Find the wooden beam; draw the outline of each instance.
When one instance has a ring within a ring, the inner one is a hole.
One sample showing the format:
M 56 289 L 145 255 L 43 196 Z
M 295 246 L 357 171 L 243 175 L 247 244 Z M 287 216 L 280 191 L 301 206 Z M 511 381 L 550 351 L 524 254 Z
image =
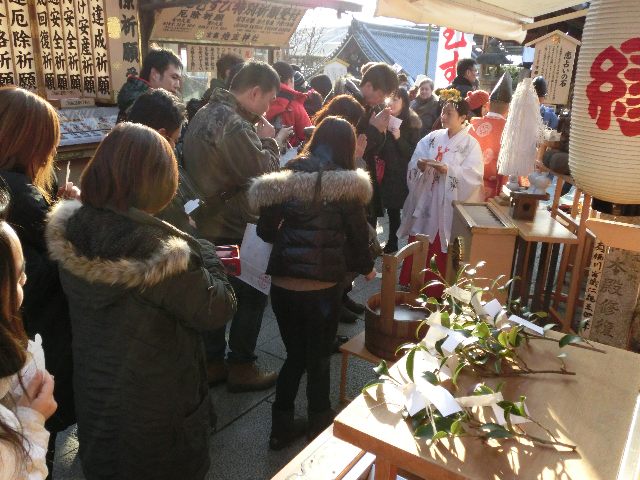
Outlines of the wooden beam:
M 342 0 L 271 0 L 271 3 L 274 3 L 307 8 L 314 8 L 319 7 L 335 9 L 339 12 L 362 12 L 362 5 L 354 2 Z M 190 7 L 198 4 L 207 3 L 207 0 L 171 0 L 163 1 L 155 0 L 139 7 L 140 11 L 151 10 L 157 10 L 166 8 L 183 7 Z
M 558 23 L 577 18 L 583 17 L 587 15 L 589 9 L 585 8 L 577 11 L 542 20 L 528 24 L 522 26 L 523 30 L 529 30 L 539 28 L 541 27 Z

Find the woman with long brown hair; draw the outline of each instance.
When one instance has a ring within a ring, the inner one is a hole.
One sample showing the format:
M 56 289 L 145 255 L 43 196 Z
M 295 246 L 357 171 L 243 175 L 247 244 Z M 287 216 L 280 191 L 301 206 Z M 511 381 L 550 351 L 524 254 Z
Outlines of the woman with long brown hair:
M 106 136 L 81 176 L 82 202 L 71 200 L 58 203 L 49 217 L 47 240 L 52 257 L 60 262 L 60 277 L 69 301 L 74 338 L 74 382 L 78 424 L 79 454 L 86 480 L 110 479 L 201 480 L 209 469 L 209 434 L 212 428 L 211 409 L 201 332 L 222 327 L 235 312 L 235 296 L 212 245 L 204 240 L 199 241 L 153 216 L 167 205 L 175 194 L 178 183 L 177 162 L 169 142 L 150 127 L 131 123 L 120 123 Z
M 59 121 L 56 110 L 48 103 L 36 95 L 17 87 L 2 87 L 0 91 L 0 178 L 6 182 L 11 197 L 7 220 L 14 228 L 21 242 L 26 262 L 26 273 L 30 280 L 25 286 L 22 310 L 24 325 L 27 334 L 31 339 L 37 334 L 41 334 L 47 366 L 56 378 L 55 397 L 59 407 L 54 416 L 49 419 L 46 426 L 51 433 L 47 463 L 51 470 L 54 454 L 56 433 L 75 423 L 72 381 L 71 332 L 67 302 L 60 284 L 57 265 L 48 256 L 44 235 L 47 214 L 58 198 L 78 196 L 79 192 L 73 185 L 64 185 L 60 190 L 55 189 L 54 158 L 60 135 Z
M 43 479 L 48 475 L 45 459 L 49 435 L 44 426 L 44 421 L 57 409 L 53 396 L 53 378 L 35 358 L 42 358 L 42 349 L 37 343 L 28 341 L 19 313 L 23 298 L 23 290 L 26 280 L 24 256 L 16 233 L 4 220 L 9 198 L 8 194 L 0 187 L 0 480 Z
M 344 279 L 347 272 L 358 272 L 369 280 L 376 277 L 368 247 L 368 234 L 365 207 L 371 197 L 372 189 L 368 174 L 363 170 L 355 170 L 354 156 L 356 143 L 354 128 L 345 119 L 329 116 L 320 123 L 300 156 L 287 164 L 285 170 L 261 176 L 254 181 L 249 191 L 250 202 L 261 211 L 256 233 L 265 241 L 274 244 L 267 271 L 272 277 L 271 302 L 288 355 L 279 374 L 272 412 L 271 448 L 277 450 L 285 447 L 305 431 L 303 423 L 294 421 L 294 403 L 302 374 L 307 372 L 308 437 L 313 438 L 332 422 L 334 414 L 330 402 L 330 388 L 329 359 L 337 329 Z

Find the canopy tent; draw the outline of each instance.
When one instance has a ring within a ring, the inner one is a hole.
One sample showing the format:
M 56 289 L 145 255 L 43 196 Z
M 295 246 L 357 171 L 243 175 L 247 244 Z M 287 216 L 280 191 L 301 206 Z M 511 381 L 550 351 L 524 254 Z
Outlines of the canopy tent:
M 536 17 L 581 4 L 580 0 L 377 0 L 376 16 L 384 16 L 402 19 L 421 24 L 432 24 L 450 27 L 460 31 L 491 36 L 506 40 L 512 40 L 522 43 L 525 38 L 529 24 L 533 23 Z

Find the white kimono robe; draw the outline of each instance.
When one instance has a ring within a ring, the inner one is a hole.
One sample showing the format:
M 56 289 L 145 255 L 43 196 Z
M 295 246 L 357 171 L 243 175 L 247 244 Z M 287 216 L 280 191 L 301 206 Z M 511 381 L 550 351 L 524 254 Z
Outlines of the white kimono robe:
M 484 168 L 481 149 L 478 142 L 463 129 L 450 139 L 447 128 L 431 132 L 419 142 L 408 166 L 407 177 L 409 193 L 403 208 L 403 219 L 398 232 L 399 238 L 420 233 L 428 235 L 432 243 L 439 232 L 443 254 L 447 252 L 452 225 L 453 201 L 484 202 L 483 178 Z M 419 159 L 438 160 L 447 165 L 449 171 L 444 175 L 439 174 L 433 167 L 427 167 L 423 173 L 416 167 Z

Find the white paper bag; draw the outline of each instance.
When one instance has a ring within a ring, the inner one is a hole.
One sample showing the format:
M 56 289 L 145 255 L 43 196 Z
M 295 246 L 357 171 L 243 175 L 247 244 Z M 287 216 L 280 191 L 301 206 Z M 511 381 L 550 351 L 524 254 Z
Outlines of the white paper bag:
M 265 273 L 267 268 L 272 249 L 272 244 L 267 243 L 260 239 L 256 232 L 256 224 L 247 224 L 240 250 L 240 255 L 241 273 L 238 278 L 253 287 L 265 294 L 268 295 L 271 287 L 271 277 Z

